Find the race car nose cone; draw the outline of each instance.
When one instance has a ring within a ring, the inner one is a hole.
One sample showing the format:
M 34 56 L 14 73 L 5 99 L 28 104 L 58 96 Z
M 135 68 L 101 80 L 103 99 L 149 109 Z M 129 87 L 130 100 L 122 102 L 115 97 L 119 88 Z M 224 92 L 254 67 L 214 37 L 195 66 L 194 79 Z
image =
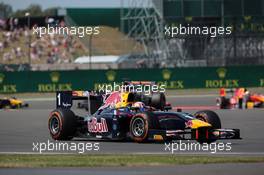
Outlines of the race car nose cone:
M 197 119 L 193 119 L 195 120 L 189 120 L 186 124 L 187 126 L 193 129 L 196 129 L 202 127 L 211 127 L 211 124 L 208 123 Z

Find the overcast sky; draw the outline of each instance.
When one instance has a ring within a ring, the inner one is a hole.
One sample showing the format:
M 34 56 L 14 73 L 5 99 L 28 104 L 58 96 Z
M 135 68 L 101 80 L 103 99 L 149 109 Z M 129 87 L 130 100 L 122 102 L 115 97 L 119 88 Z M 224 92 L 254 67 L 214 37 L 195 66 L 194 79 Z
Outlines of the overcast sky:
M 4 2 L 6 4 L 10 4 L 12 7 L 14 11 L 18 9 L 24 9 L 30 5 L 31 4 L 37 4 L 41 5 L 42 9 L 45 9 L 51 7 L 80 7 L 84 8 L 95 7 L 120 7 L 121 2 L 120 1 L 122 0 L 0 0 L 0 2 Z

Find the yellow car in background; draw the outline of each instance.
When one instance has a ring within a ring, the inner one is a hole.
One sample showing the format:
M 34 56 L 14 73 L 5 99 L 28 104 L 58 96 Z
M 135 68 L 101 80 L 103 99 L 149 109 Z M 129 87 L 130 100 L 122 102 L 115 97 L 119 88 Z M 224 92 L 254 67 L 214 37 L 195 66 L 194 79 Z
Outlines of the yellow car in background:
M 15 109 L 27 107 L 29 106 L 29 104 L 24 102 L 23 100 L 15 98 L 16 97 L 11 97 L 13 98 L 1 98 L 0 101 L 0 109 L 7 108 Z

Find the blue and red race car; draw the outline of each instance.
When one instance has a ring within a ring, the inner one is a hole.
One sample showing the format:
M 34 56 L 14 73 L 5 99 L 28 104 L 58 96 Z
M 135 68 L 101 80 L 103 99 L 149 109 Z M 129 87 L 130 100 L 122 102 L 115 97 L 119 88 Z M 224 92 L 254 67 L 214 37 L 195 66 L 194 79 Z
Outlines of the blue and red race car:
M 100 94 L 100 95 L 87 91 L 63 91 L 57 92 L 56 109 L 50 113 L 48 123 L 48 125 L 51 137 L 56 140 L 69 140 L 75 137 L 107 140 L 132 140 L 137 142 L 156 141 L 187 140 L 196 140 L 201 143 L 209 143 L 221 139 L 240 139 L 240 133 L 239 129 L 222 129 L 220 118 L 215 112 L 206 110 L 198 112 L 192 115 L 190 113 L 169 111 L 169 106 L 165 105 L 162 109 L 156 109 L 155 107 L 146 105 L 141 101 L 137 101 L 136 94 L 132 92 L 113 92 L 106 96 Z M 88 99 L 88 112 L 83 115 L 76 115 L 71 109 L 73 105 L 73 101 L 83 100 Z M 165 104 L 163 95 L 159 94 L 154 98 L 161 97 L 164 105 Z M 93 106 L 95 112 L 91 114 L 91 107 Z

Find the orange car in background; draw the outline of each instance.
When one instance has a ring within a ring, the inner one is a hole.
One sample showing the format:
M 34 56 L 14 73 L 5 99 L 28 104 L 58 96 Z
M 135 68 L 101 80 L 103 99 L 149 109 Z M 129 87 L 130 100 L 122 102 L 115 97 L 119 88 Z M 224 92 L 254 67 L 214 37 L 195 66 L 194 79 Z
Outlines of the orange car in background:
M 253 108 L 253 107 L 257 108 L 264 107 L 264 96 L 263 94 L 253 93 L 249 92 L 246 88 L 242 88 L 230 89 L 221 88 L 219 91 L 219 96 L 216 101 L 218 107 L 219 105 L 220 109 L 222 109 L 247 108 Z

